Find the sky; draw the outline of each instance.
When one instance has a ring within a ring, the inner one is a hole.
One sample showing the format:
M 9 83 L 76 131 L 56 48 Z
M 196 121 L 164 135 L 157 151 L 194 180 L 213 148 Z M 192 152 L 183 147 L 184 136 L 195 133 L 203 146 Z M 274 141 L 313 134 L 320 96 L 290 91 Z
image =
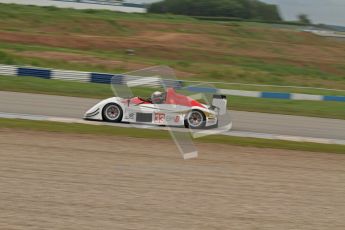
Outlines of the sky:
M 281 14 L 285 20 L 295 20 L 297 15 L 302 13 L 307 14 L 313 23 L 318 23 L 331 24 L 336 25 L 345 26 L 345 0 L 260 0 L 268 3 L 278 4 Z M 127 0 L 128 2 L 147 3 L 154 2 L 158 0 Z
M 296 15 L 303 13 L 308 15 L 312 22 L 317 23 L 321 23 L 345 26 L 345 0 L 261 0 L 268 3 L 278 4 L 281 14 L 285 20 L 292 20 L 296 18 Z

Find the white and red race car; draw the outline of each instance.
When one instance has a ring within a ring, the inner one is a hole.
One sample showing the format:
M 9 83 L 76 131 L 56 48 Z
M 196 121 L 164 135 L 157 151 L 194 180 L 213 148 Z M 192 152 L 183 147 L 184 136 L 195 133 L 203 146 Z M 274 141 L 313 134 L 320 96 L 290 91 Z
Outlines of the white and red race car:
M 112 122 L 120 122 L 139 123 L 155 125 L 182 126 L 196 129 L 210 127 L 217 127 L 218 123 L 218 119 L 221 114 L 225 114 L 227 110 L 227 100 L 225 96 L 221 95 L 213 95 L 212 105 L 207 105 L 203 104 L 187 96 L 178 93 L 172 88 L 168 88 L 163 95 L 162 101 L 156 103 L 150 99 L 144 99 L 139 97 L 135 97 L 130 99 L 126 99 L 118 97 L 114 97 L 103 100 L 94 106 L 85 113 L 84 119 L 91 120 L 96 120 Z

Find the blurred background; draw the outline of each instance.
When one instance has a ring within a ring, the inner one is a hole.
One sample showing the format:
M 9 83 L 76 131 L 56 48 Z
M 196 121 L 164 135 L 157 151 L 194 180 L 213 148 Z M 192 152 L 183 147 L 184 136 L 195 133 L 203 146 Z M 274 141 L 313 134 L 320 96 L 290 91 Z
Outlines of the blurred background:
M 227 89 L 300 93 L 322 95 L 345 95 L 345 51 L 344 2 L 335 0 L 326 2 L 322 1 L 236 0 L 192 1 L 184 0 L 146 1 L 79 0 L 73 1 L 40 0 L 36 1 L 0 0 L 0 64 L 108 73 L 121 73 L 158 65 L 167 65 L 175 69 L 177 77 L 182 80 L 212 82 L 217 87 Z M 345 108 L 340 102 L 271 100 L 233 96 L 230 104 L 233 109 L 240 110 L 289 114 L 336 118 L 345 118 Z M 0 90 L 9 90 L 37 92 L 46 91 L 56 94 L 102 98 L 113 95 L 109 86 L 93 84 L 89 85 L 74 83 L 67 84 L 59 81 L 49 84 L 39 79 L 0 78 Z
M 345 0 L 217 0 L 111 1 L 81 0 L 77 1 L 37 0 L 0 0 L 0 229 L 231 229 L 323 229 L 344 230 L 345 146 Z M 130 81 L 133 85 L 142 84 L 144 75 L 149 89 L 141 87 L 132 93 L 136 96 L 147 96 L 158 89 L 150 87 L 161 80 L 144 69 L 154 66 L 164 75 L 179 80 L 172 82 L 187 86 L 193 85 L 197 92 L 186 89 L 194 95 L 203 90 L 211 94 L 227 94 L 229 108 L 233 125 L 232 130 L 221 135 L 213 135 L 193 140 L 201 158 L 183 162 L 177 148 L 171 138 L 181 140 L 195 153 L 187 132 L 178 136 L 169 134 L 160 127 L 138 129 L 124 123 L 120 124 L 86 121 L 82 119 L 86 111 L 103 99 L 114 96 L 110 83 L 116 73 L 122 87 L 128 78 L 121 73 L 130 72 L 141 80 Z

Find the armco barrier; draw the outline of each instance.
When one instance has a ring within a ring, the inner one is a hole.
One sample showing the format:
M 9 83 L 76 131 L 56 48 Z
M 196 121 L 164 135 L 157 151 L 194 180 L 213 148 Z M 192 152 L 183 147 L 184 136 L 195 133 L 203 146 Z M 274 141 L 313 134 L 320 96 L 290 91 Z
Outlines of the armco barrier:
M 45 69 L 26 68 L 25 68 L 19 67 L 17 70 L 17 75 L 20 76 L 33 76 L 46 79 L 50 79 L 51 77 L 51 70 Z
M 73 81 L 97 83 L 110 84 L 111 82 L 119 84 L 128 84 L 133 86 L 141 84 L 148 86 L 159 86 L 162 80 L 160 78 L 148 77 L 117 75 L 106 73 L 96 73 L 76 71 L 50 69 L 31 67 L 20 67 L 8 65 L 0 65 L 0 75 L 7 76 L 29 76 L 47 79 L 69 80 Z M 251 97 L 273 99 L 300 100 L 323 101 L 330 101 L 345 102 L 345 96 L 330 96 L 316 95 L 292 93 L 276 92 L 268 92 L 250 91 L 240 90 L 220 89 L 205 87 L 191 86 L 183 87 L 184 83 L 183 81 L 171 80 L 164 79 L 164 84 L 170 87 L 183 88 L 192 92 L 196 92 L 220 94 L 235 96 Z

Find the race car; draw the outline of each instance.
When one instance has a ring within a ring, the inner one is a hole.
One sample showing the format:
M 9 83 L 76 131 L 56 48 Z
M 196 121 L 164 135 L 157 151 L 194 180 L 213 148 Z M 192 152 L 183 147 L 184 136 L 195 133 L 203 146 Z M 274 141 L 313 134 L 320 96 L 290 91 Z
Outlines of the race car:
M 222 95 L 213 95 L 212 104 L 210 105 L 203 104 L 187 96 L 178 93 L 172 88 L 168 88 L 165 93 L 159 92 L 154 92 L 150 98 L 146 99 L 140 97 L 136 97 L 127 99 L 126 98 L 114 97 L 103 100 L 94 106 L 85 113 L 84 119 L 91 120 L 97 120 L 111 122 L 120 122 L 139 123 L 156 125 L 177 126 L 183 126 L 187 128 L 200 129 L 210 127 L 217 127 L 218 123 L 218 117 L 222 114 L 226 114 L 227 104 L 226 96 Z

